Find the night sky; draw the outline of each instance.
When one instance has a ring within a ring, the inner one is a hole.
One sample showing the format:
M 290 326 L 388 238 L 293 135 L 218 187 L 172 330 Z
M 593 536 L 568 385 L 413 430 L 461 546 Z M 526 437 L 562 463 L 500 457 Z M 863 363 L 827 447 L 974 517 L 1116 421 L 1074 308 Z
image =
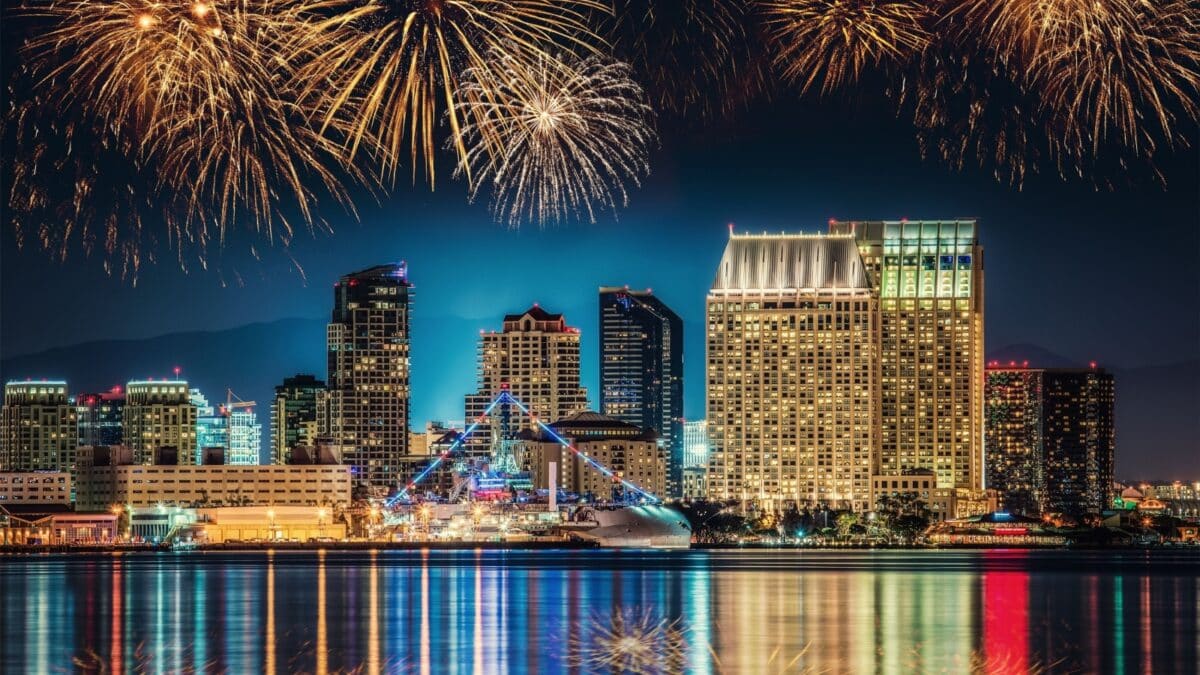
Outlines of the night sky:
M 17 250 L 11 230 L 3 233 L 1 339 L 3 357 L 104 338 L 138 338 L 188 330 L 224 328 L 286 317 L 327 317 L 337 275 L 383 262 L 406 260 L 415 286 L 413 394 L 414 427 L 427 419 L 462 418 L 462 395 L 473 390 L 477 329 L 499 327 L 501 316 L 538 302 L 583 330 L 585 384 L 596 401 L 596 287 L 616 283 L 652 289 L 686 321 L 686 411 L 689 418 L 703 416 L 703 312 L 705 296 L 732 222 L 741 231 L 819 231 L 830 218 L 866 219 L 979 217 L 985 250 L 987 350 L 1028 343 L 1075 361 L 1127 368 L 1196 360 L 1200 351 L 1200 245 L 1196 154 L 1186 150 L 1159 163 L 1169 183 L 1166 190 L 1135 174 L 1117 192 L 1096 191 L 1089 182 L 1064 182 L 1055 175 L 1031 177 L 1020 191 L 994 181 L 986 170 L 954 171 L 933 160 L 922 160 L 906 120 L 896 119 L 883 96 L 852 100 L 780 95 L 710 125 L 659 120 L 662 144 L 652 157 L 652 174 L 616 219 L 605 213 L 598 222 L 512 230 L 493 221 L 484 204 L 467 205 L 463 186 L 444 177 L 435 192 L 403 182 L 381 204 L 360 200 L 361 223 L 327 210 L 335 235 L 299 236 L 291 252 L 306 271 L 304 280 L 279 251 L 267 251 L 260 264 L 235 253 L 248 242 L 235 238 L 221 270 L 183 272 L 170 261 L 143 269 L 137 285 L 104 274 L 100 259 L 77 257 L 58 264 L 36 249 Z M 130 376 L 167 373 L 170 364 L 130 363 Z M 190 373 L 219 366 L 209 363 L 182 364 Z M 1118 455 L 1138 450 L 1118 444 Z M 1195 468 L 1195 457 L 1176 458 Z

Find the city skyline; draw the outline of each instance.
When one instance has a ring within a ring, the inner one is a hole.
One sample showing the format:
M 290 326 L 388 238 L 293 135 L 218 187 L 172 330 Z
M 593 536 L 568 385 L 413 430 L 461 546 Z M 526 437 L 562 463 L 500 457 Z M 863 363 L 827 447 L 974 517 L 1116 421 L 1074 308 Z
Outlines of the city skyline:
M 585 347 L 580 351 L 584 354 L 582 361 L 583 381 L 587 384 L 589 376 L 598 382 L 598 375 L 595 371 L 588 373 L 588 361 L 587 352 L 597 352 L 600 340 L 598 325 L 590 335 L 584 331 L 580 331 L 582 338 L 581 342 Z M 1118 470 L 1118 477 L 1141 478 L 1171 478 L 1188 480 L 1191 476 L 1186 471 L 1172 475 L 1164 476 L 1152 473 L 1148 474 L 1144 473 L 1127 476 L 1124 471 Z M 416 428 L 428 420 L 438 420 L 457 419 L 452 411 L 450 414 L 428 416 L 424 417 L 413 417 L 413 422 L 409 425 L 411 430 Z M 269 449 L 270 450 L 274 442 L 273 434 L 265 433 L 262 436 L 260 457 L 266 456 L 263 461 L 271 461 Z M 592 386 L 584 386 L 588 394 L 588 403 L 587 408 L 593 410 L 599 410 L 601 406 L 597 392 L 598 387 Z M 703 408 L 697 410 L 694 406 L 686 409 L 685 419 L 690 420 L 703 419 Z M 270 419 L 270 404 L 263 406 L 262 414 L 264 418 Z M 842 223 L 831 220 L 828 229 L 833 230 L 842 227 Z M 413 407 L 420 409 L 423 402 L 419 395 L 412 399 L 416 402 Z M 407 262 L 402 262 L 397 264 L 407 275 Z M 735 229 L 727 226 L 727 236 L 735 235 Z M 421 383 L 418 377 L 413 387 L 419 391 Z M 740 236 L 757 237 L 759 233 L 745 233 Z M 589 314 L 596 315 L 594 307 L 592 312 L 586 312 L 582 313 L 585 317 Z M 694 381 L 689 389 L 693 390 L 697 388 Z M 319 375 L 324 377 L 324 371 L 320 371 Z M 94 394 L 80 394 L 88 396 L 94 396 Z M 418 326 L 420 322 L 420 317 L 418 313 Z M 1050 364 L 1044 367 L 1051 367 L 1055 364 Z M 697 336 L 691 335 L 692 341 Z M 605 286 L 598 287 L 603 291 Z M 404 283 L 409 283 L 406 277 Z M 263 425 L 268 427 L 270 433 L 270 425 Z M 1121 446 L 1120 440 L 1117 447 Z M 411 284 L 413 288 L 417 284 Z M 179 376 L 178 371 L 174 375 Z M 71 390 L 74 396 L 75 390 Z M 343 275 L 344 280 L 347 275 Z M 1120 458 L 1120 452 L 1117 457 Z

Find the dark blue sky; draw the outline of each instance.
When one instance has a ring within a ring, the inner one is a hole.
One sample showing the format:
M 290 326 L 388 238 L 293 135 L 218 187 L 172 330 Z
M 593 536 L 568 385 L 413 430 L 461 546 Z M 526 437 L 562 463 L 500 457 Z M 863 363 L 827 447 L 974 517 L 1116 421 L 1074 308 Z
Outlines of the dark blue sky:
M 4 357 L 101 338 L 149 336 L 185 330 L 221 328 L 285 317 L 326 317 L 332 300 L 331 284 L 339 274 L 385 261 L 405 259 L 417 288 L 414 315 L 414 421 L 462 416 L 462 395 L 474 387 L 474 345 L 479 328 L 497 328 L 502 315 L 537 301 L 583 329 L 585 381 L 594 398 L 596 383 L 596 288 L 604 283 L 651 287 L 684 318 L 688 330 L 686 384 L 688 417 L 703 415 L 703 302 L 732 221 L 741 230 L 821 230 L 831 216 L 845 219 L 979 217 L 985 251 L 988 349 L 1029 342 L 1075 360 L 1129 367 L 1196 359 L 1200 350 L 1200 235 L 1195 154 L 1187 151 L 1163 163 L 1170 184 L 1167 191 L 1134 178 L 1134 187 L 1099 193 L 1085 183 L 1064 183 L 1055 177 L 1033 178 L 1021 192 L 995 182 L 982 170 L 957 173 L 920 158 L 909 128 L 889 112 L 863 103 L 775 101 L 703 129 L 678 132 L 668 120 L 663 147 L 654 155 L 652 176 L 615 221 L 510 230 L 493 222 L 483 204 L 466 205 L 461 185 L 444 180 L 436 193 L 402 184 L 384 204 L 361 203 L 362 223 L 333 215 L 335 235 L 300 238 L 292 251 L 307 272 L 306 284 L 279 253 L 268 252 L 263 263 L 237 263 L 244 285 L 221 286 L 217 272 L 182 273 L 171 263 L 145 269 L 136 288 L 103 273 L 99 260 L 76 258 L 59 265 L 35 250 L 17 251 L 10 231 L 3 233 L 0 344 Z M 128 364 L 131 377 L 163 370 L 168 364 Z M 212 365 L 182 364 L 192 373 Z

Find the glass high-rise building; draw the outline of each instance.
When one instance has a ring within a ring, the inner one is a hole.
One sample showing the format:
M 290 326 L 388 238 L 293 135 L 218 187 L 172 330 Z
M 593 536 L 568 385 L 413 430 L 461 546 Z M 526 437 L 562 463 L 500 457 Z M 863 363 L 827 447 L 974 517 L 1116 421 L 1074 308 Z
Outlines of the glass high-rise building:
M 271 463 L 284 464 L 288 462 L 290 450 L 297 445 L 315 446 L 321 424 L 320 420 L 325 416 L 327 407 L 325 383 L 308 374 L 298 374 L 292 377 L 285 378 L 281 384 L 275 387 L 275 396 L 272 407 Z
M 76 407 L 80 446 L 113 446 L 123 444 L 124 438 L 122 418 L 125 402 L 125 393 L 122 387 L 118 385 L 106 392 L 81 394 L 76 397 Z
M 831 221 L 830 232 L 855 237 L 873 287 L 879 298 L 879 325 L 882 438 L 876 464 L 879 475 L 901 475 L 930 470 L 937 478 L 937 487 L 963 490 L 965 495 L 978 495 L 983 488 L 984 262 L 975 219 L 956 220 L 843 222 Z
M 10 382 L 5 385 L 3 404 L 0 408 L 0 471 L 72 471 L 75 464 L 78 433 L 75 407 L 69 402 L 67 382 L 62 381 Z
M 869 508 L 873 457 L 879 438 L 878 302 L 855 240 L 849 235 L 731 234 L 707 298 L 706 414 L 711 450 L 706 488 L 709 500 L 736 500 L 770 509 L 818 506 L 864 510 Z
M 684 447 L 683 434 L 683 321 L 649 290 L 637 291 L 624 287 L 601 287 L 599 291 L 600 331 L 599 360 L 601 412 L 605 415 L 657 433 L 660 445 L 667 453 L 667 495 L 680 497 Z
M 683 458 L 682 465 L 684 469 L 695 468 L 707 468 L 711 447 L 709 439 L 707 420 L 693 420 L 683 422 Z
M 405 264 L 399 263 L 378 266 L 343 276 L 335 286 L 332 316 L 327 331 L 329 422 L 327 432 L 341 447 L 344 462 L 351 466 L 355 484 L 393 489 L 401 481 L 399 460 L 408 454 L 410 410 L 410 305 L 412 290 Z
M 223 452 L 223 463 L 231 465 L 260 465 L 261 439 L 261 426 L 253 409 L 235 406 L 231 409 L 225 406 L 212 406 L 198 389 L 191 389 L 191 400 L 197 411 L 196 445 L 197 449 L 195 464 L 204 464 L 204 450 L 210 448 L 221 448 Z

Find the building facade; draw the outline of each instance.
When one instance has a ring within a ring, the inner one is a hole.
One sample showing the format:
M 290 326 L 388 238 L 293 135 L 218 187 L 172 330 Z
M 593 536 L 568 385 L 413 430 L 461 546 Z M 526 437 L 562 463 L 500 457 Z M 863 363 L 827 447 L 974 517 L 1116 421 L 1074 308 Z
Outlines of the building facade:
M 1013 364 L 1005 368 L 990 362 L 986 371 L 985 396 L 985 485 L 998 491 L 1004 509 L 1014 513 L 1035 514 L 1040 512 L 1045 489 L 1043 429 L 1043 371 Z
M 76 397 L 76 410 L 79 441 L 78 446 L 122 445 L 124 441 L 123 413 L 125 401 L 125 390 L 119 385 L 106 392 L 82 394 Z
M 201 507 L 275 505 L 349 505 L 351 498 L 351 471 L 346 465 L 271 465 L 249 466 L 227 465 L 194 466 L 96 465 L 79 470 L 75 480 L 77 509 L 81 511 L 107 511 L 115 504 L 144 508 L 161 505 L 169 507 Z
M 615 475 L 648 493 L 661 497 L 667 488 L 667 469 L 666 450 L 658 442 L 656 433 L 592 411 L 585 411 L 567 417 L 549 425 L 561 438 L 566 440 L 581 453 L 611 470 Z M 552 466 L 557 471 L 556 484 L 560 489 L 599 501 L 611 501 L 637 495 L 625 495 L 626 488 L 618 481 L 600 471 L 546 433 L 534 433 L 519 443 L 517 450 L 518 462 L 529 472 L 534 489 L 549 489 Z
M 70 504 L 72 500 L 72 486 L 71 473 L 67 471 L 23 471 L 21 472 L 0 472 L 0 506 L 15 504 Z
M 683 469 L 700 468 L 707 469 L 711 448 L 708 431 L 708 425 L 706 420 L 684 421 L 683 430 Z
M 882 386 L 881 411 L 881 446 L 877 458 L 877 474 L 888 476 L 926 470 L 935 472 L 938 487 L 978 492 L 983 489 L 984 267 L 976 220 L 892 221 L 852 222 L 830 221 L 830 232 L 855 237 L 872 285 L 879 297 L 880 373 Z
M 1115 405 L 1115 384 L 1113 375 L 1101 368 L 1082 369 L 1045 369 L 1042 376 L 1042 431 L 1045 489 L 1042 501 L 1044 511 L 1071 514 L 1098 513 L 1109 506 L 1112 496 L 1115 443 L 1114 411 Z
M 854 239 L 845 235 L 731 235 L 707 299 L 706 415 L 711 446 L 707 480 L 708 499 L 738 501 L 771 509 L 820 506 L 864 510 L 869 507 L 874 450 L 879 441 L 878 303 Z
M 479 427 L 466 439 L 466 454 L 480 458 L 489 456 L 493 443 L 500 441 L 501 425 L 484 415 L 492 402 L 505 389 L 541 421 L 559 420 L 587 409 L 587 391 L 581 386 L 580 361 L 580 335 L 578 329 L 567 326 L 563 315 L 550 313 L 536 305 L 523 313 L 504 316 L 502 332 L 481 332 L 478 350 L 478 389 L 465 397 L 465 416 L 468 424 L 480 422 Z M 514 434 L 524 428 L 536 430 L 536 425 L 527 415 L 519 414 L 514 408 L 509 432 Z
M 69 471 L 74 467 L 78 436 L 76 409 L 69 401 L 67 383 L 62 381 L 43 381 L 39 382 L 10 382 L 5 385 L 3 405 L 0 409 L 0 471 Z
M 601 338 L 599 347 L 600 411 L 605 415 L 655 432 L 667 452 L 668 470 L 667 495 L 681 497 L 684 446 L 683 429 L 683 321 L 649 290 L 637 291 L 624 287 L 600 287 L 599 292 L 600 328 Z
M 1052 512 L 1074 515 L 1097 513 L 1108 507 L 1112 492 L 1115 445 L 1114 418 L 1115 388 L 1113 376 L 1101 368 L 1071 369 L 1030 368 L 1024 365 L 991 363 L 987 370 L 986 405 L 987 486 L 1000 492 L 1005 508 L 1024 513 Z
M 381 490 L 395 487 L 401 479 L 399 459 L 407 456 L 410 410 L 410 305 L 412 286 L 408 279 L 406 266 L 402 263 L 378 266 L 343 276 L 335 286 L 332 317 L 327 329 L 329 428 L 322 431 L 341 445 L 344 461 L 351 466 L 356 484 L 372 486 Z
M 271 462 L 275 464 L 286 463 L 291 448 L 300 445 L 315 446 L 320 427 L 329 425 L 320 421 L 327 415 L 326 383 L 309 374 L 298 374 L 292 377 L 285 378 L 281 384 L 276 386 L 271 411 Z
M 130 381 L 126 387 L 126 400 L 123 415 L 125 445 L 132 450 L 134 462 L 140 464 L 152 464 L 167 461 L 174 464 L 193 464 L 197 455 L 197 410 L 190 397 L 190 391 L 186 380 L 160 380 Z

